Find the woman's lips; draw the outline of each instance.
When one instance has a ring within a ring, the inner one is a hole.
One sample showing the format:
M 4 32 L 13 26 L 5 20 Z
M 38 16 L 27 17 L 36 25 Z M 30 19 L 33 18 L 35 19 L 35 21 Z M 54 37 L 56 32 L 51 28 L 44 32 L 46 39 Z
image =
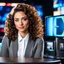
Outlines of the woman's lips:
M 23 27 L 18 27 L 21 29 L 25 28 L 22 26 Z

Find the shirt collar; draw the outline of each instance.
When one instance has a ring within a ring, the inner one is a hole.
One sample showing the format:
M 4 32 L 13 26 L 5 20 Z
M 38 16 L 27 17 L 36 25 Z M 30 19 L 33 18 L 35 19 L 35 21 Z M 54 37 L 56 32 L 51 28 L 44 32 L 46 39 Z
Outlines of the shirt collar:
M 29 32 L 24 38 L 25 41 L 27 42 L 29 39 Z
M 23 39 L 19 32 L 18 31 L 18 40 L 19 42 L 24 39 L 26 41 L 27 41 L 29 37 L 29 32 Z

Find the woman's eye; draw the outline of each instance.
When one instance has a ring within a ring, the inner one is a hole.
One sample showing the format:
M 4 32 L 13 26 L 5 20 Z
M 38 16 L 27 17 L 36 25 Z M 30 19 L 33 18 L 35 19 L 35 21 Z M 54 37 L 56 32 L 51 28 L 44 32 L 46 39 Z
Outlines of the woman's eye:
M 24 18 L 25 21 L 29 19 L 25 18 Z
M 13 20 L 16 21 L 18 21 L 18 19 Z

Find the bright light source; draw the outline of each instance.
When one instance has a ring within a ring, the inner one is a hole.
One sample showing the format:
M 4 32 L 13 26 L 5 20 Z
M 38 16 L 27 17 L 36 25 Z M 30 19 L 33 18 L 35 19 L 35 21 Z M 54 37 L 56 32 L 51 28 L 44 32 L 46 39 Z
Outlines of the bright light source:
M 15 6 L 19 3 L 11 3 L 11 6 Z
M 11 3 L 7 3 L 6 6 L 11 6 Z
M 5 3 L 0 3 L 0 6 L 5 6 L 7 4 Z

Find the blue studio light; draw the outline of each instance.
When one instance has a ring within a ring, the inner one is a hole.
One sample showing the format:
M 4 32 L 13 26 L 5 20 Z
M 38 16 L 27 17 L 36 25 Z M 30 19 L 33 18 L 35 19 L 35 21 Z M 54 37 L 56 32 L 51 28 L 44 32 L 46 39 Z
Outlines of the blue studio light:
M 4 28 L 5 26 L 6 25 L 2 24 L 1 23 L 0 28 Z
M 0 22 L 2 20 L 2 16 L 0 16 Z
M 3 16 L 2 21 L 5 22 L 6 18 L 4 17 Z
M 8 6 L 8 8 L 6 5 L 6 12 L 10 12 L 13 7 L 12 6 Z
M 3 9 L 3 6 L 0 6 L 0 11 L 4 10 Z
M 7 18 L 8 13 L 5 13 L 2 19 L 3 22 L 7 21 L 6 20 L 6 16 Z
M 43 16 L 43 12 L 42 8 L 44 8 L 40 5 L 34 7 L 38 10 L 37 11 L 38 14 L 41 18 Z
M 43 12 L 39 10 L 38 12 L 39 16 L 43 17 L 41 16 L 43 16 Z
M 7 8 L 6 11 L 10 11 L 11 9 L 12 8 Z

